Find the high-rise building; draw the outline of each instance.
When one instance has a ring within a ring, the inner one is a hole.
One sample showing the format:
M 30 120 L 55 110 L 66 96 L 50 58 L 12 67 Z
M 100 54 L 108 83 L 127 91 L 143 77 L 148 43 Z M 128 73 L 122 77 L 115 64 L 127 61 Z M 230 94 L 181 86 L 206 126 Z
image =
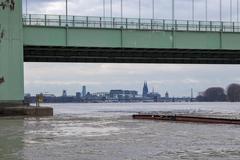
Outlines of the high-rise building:
M 148 93 L 148 87 L 147 82 L 144 82 L 143 91 L 142 95 L 143 97 L 147 97 Z
M 76 98 L 79 99 L 81 98 L 81 93 L 80 92 L 76 92 Z
M 169 97 L 169 93 L 167 91 L 165 94 L 165 98 L 168 99 Z
M 82 96 L 85 97 L 87 93 L 86 86 L 83 86 L 82 89 Z
M 65 90 L 63 90 L 62 97 L 67 97 L 67 91 Z
M 194 95 L 193 94 L 193 88 L 191 88 L 191 98 L 192 100 Z

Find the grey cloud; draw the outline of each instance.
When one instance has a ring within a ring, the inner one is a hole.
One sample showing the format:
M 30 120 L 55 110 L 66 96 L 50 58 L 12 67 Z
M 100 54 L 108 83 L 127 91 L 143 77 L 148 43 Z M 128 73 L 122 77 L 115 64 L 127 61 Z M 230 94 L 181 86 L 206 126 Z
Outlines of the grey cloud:
M 89 0 L 87 1 L 83 0 L 69 0 L 69 10 L 70 14 L 74 15 L 89 16 L 102 16 L 102 0 Z M 28 0 L 29 8 L 29 13 L 56 14 L 65 14 L 65 0 Z M 176 16 L 177 19 L 191 19 L 191 0 L 175 0 Z M 171 0 L 155 0 L 155 12 L 156 18 L 164 18 L 171 19 Z M 123 13 L 125 17 L 138 17 L 138 0 L 123 0 L 124 9 Z M 219 0 L 212 0 L 208 2 L 208 20 L 219 20 Z M 205 0 L 195 0 L 195 19 L 204 20 L 205 18 Z M 152 12 L 152 7 L 151 0 L 142 0 L 142 18 L 151 18 Z M 229 4 L 230 0 L 223 0 L 222 7 L 223 5 L 223 20 L 228 21 L 230 14 L 230 8 Z M 113 0 L 113 15 L 119 18 L 120 14 L 120 0 Z M 233 17 L 236 21 L 237 13 L 237 0 L 233 0 Z M 109 0 L 106 0 L 106 13 L 109 17 Z M 25 3 L 23 3 L 23 8 L 25 8 Z M 22 1 L 25 2 L 25 0 Z

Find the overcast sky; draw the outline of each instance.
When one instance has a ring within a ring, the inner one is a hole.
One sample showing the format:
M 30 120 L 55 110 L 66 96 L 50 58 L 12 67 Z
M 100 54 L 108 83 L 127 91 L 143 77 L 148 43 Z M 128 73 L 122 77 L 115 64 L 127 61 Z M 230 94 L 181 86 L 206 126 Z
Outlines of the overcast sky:
M 134 89 L 142 93 L 143 81 L 148 81 L 149 89 L 158 92 L 163 95 L 167 90 L 173 96 L 190 96 L 191 87 L 193 88 L 195 95 L 199 92 L 204 90 L 208 87 L 213 86 L 221 86 L 226 88 L 231 82 L 240 83 L 240 66 L 234 65 L 205 65 L 161 64 L 89 64 L 81 63 L 77 64 L 71 63 L 67 64 L 57 63 L 24 63 L 25 79 L 25 93 L 30 93 L 35 94 L 40 92 L 60 95 L 63 89 L 67 90 L 69 94 L 74 95 L 76 91 L 81 91 L 82 85 L 86 85 L 88 91 L 93 92 L 108 91 L 111 89 Z M 73 15 L 92 16 L 102 16 L 103 11 L 102 0 L 69 0 L 69 14 Z M 37 14 L 65 14 L 65 0 L 28 0 L 28 13 Z M 176 0 L 176 19 L 191 19 L 191 0 Z M 156 18 L 171 18 L 171 0 L 155 0 L 155 11 Z M 123 0 L 124 4 L 124 17 L 138 17 L 138 0 Z M 209 0 L 208 7 L 208 20 L 219 20 L 219 0 Z M 196 4 L 195 11 L 195 19 L 204 20 L 205 16 L 205 0 L 195 0 Z M 147 18 L 151 18 L 151 4 L 152 0 L 142 0 L 142 17 Z M 229 0 L 223 0 L 223 19 L 227 22 L 230 18 L 230 9 Z M 120 5 L 119 0 L 113 0 L 113 16 L 120 17 Z M 237 0 L 233 0 L 233 18 L 236 22 L 237 12 Z M 23 0 L 23 12 L 26 13 L 25 4 L 26 0 Z M 109 8 L 106 7 L 106 12 L 109 16 Z M 109 6 L 109 0 L 106 0 L 106 5 Z

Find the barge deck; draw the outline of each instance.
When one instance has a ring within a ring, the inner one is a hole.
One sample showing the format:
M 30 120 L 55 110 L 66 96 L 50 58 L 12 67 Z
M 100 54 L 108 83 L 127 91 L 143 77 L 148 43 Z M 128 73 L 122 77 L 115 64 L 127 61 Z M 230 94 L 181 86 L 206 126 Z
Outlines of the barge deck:
M 222 124 L 233 124 L 240 125 L 240 119 L 222 118 L 209 117 L 189 115 L 162 115 L 140 114 L 136 114 L 132 116 L 134 118 L 132 119 L 149 120 L 153 120 L 168 121 L 185 122 L 202 123 Z

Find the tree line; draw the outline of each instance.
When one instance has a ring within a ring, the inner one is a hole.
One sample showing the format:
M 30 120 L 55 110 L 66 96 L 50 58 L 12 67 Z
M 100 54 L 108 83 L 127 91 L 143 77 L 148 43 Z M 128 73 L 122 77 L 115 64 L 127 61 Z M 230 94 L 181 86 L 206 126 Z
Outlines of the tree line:
M 234 84 L 231 84 L 225 89 L 221 87 L 213 87 L 206 89 L 203 93 L 197 97 L 197 101 L 215 102 L 222 102 L 226 101 L 233 102 L 240 102 L 240 84 L 232 83 Z

